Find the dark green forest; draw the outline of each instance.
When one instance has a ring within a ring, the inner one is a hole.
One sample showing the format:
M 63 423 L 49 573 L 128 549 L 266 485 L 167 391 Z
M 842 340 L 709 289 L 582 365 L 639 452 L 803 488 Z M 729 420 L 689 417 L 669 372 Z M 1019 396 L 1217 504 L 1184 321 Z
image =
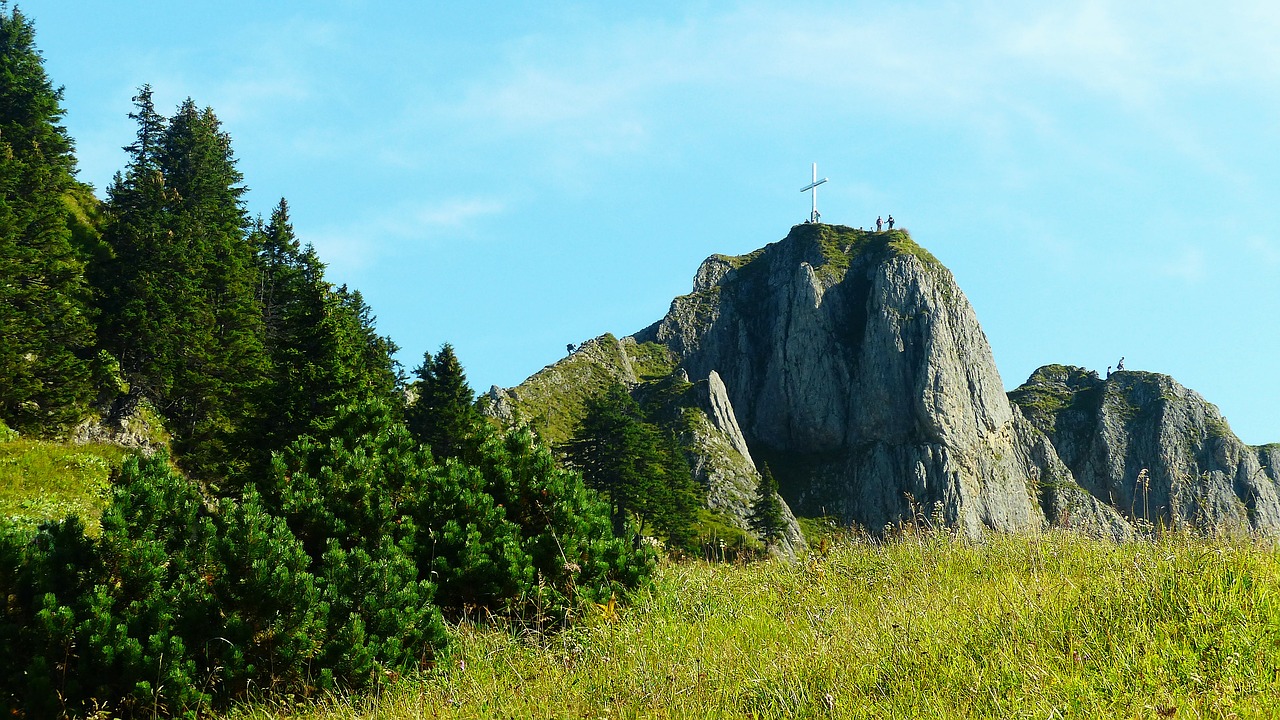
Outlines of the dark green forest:
M 188 99 L 166 116 L 145 85 L 133 97 L 134 136 L 127 143 L 128 160 L 100 197 L 76 178 L 75 146 L 62 123 L 62 92 L 45 73 L 31 18 L 0 4 L 0 430 L 56 441 L 85 426 L 110 435 L 139 417 L 159 418 L 170 441 L 130 456 L 116 475 L 98 534 L 77 517 L 33 526 L 0 519 L 0 711 L 19 718 L 82 715 L 105 708 L 120 716 L 197 716 L 261 694 L 308 695 L 325 689 L 360 689 L 389 675 L 429 667 L 448 651 L 450 620 L 486 617 L 541 630 L 571 624 L 585 606 L 625 595 L 645 582 L 656 559 L 637 536 L 645 523 L 672 535 L 696 502 L 688 477 L 660 436 L 598 402 L 599 420 L 636 447 L 652 476 L 680 480 L 670 508 L 637 495 L 617 477 L 587 483 L 527 430 L 498 427 L 479 411 L 461 365 L 448 343 L 406 376 L 359 291 L 327 281 L 325 263 L 294 231 L 285 199 L 265 219 L 250 217 L 232 143 L 213 110 Z

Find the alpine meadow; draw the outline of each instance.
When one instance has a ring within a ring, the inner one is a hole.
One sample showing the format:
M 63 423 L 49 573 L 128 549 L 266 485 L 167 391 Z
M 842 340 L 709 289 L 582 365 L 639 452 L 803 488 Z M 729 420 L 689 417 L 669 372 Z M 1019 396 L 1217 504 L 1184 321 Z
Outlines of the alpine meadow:
M 230 132 L 216 110 L 190 98 L 166 107 L 149 83 L 132 89 L 123 164 L 101 190 L 80 178 L 79 147 L 67 129 L 66 98 L 37 42 L 37 17 L 0 0 L 0 714 L 16 718 L 314 718 L 1268 718 L 1280 705 L 1280 444 L 1248 445 L 1215 405 L 1163 372 L 1051 362 L 1007 392 L 990 341 L 954 273 L 891 215 L 867 229 L 822 220 L 814 164 L 810 215 L 761 247 L 705 257 L 689 289 L 643 327 L 579 341 L 518 384 L 476 392 L 453 343 L 435 345 L 408 371 L 367 301 L 295 226 L 295 206 L 282 197 L 255 216 Z M 523 299 L 482 267 L 451 269 L 514 309 Z M 420 307 L 422 324 L 455 308 Z

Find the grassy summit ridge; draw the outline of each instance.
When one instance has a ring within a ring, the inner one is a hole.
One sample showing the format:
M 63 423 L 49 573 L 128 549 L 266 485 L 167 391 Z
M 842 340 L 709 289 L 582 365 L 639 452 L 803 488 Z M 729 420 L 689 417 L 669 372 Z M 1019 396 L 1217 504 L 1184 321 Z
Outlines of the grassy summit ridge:
M 510 401 L 514 411 L 546 440 L 554 444 L 566 442 L 583 418 L 585 400 L 615 381 L 629 383 L 666 377 L 674 368 L 674 359 L 666 348 L 656 343 L 636 343 L 631 338 L 618 339 L 610 333 L 585 342 L 575 351 L 562 360 L 547 366 L 510 391 Z
M 767 261 L 771 253 L 780 251 L 786 246 L 798 247 L 802 256 L 819 273 L 834 282 L 839 282 L 853 263 L 880 263 L 894 256 L 908 255 L 917 258 L 929 269 L 945 269 L 941 262 L 927 250 L 913 240 L 907 230 L 868 231 L 841 225 L 813 224 L 795 225 L 786 238 L 746 254 L 735 256 L 715 254 L 711 257 L 727 263 L 739 277 L 749 277 L 752 273 L 763 269 L 762 259 Z M 728 277 L 724 284 L 732 284 L 738 277 Z

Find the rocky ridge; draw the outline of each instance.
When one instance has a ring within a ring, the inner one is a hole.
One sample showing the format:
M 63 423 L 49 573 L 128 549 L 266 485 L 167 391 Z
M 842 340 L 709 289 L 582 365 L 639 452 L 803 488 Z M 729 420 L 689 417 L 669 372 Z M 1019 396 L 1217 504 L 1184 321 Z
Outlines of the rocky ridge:
M 1124 533 L 1123 522 L 1073 483 L 1053 451 L 1009 403 L 985 337 L 968 302 L 947 269 L 901 230 L 872 233 L 837 226 L 806 224 L 795 227 L 786 239 L 741 258 L 712 257 L 699 269 L 692 294 L 675 299 L 665 318 L 635 336 L 639 342 L 655 341 L 671 349 L 691 378 L 719 373 L 754 455 L 768 462 L 781 483 L 784 496 L 801 515 L 833 515 L 873 531 L 924 515 L 937 517 L 968 534 L 1037 530 L 1064 503 L 1078 504 L 1077 517 L 1094 519 L 1096 532 Z M 1054 477 L 1052 493 L 1043 492 L 1041 477 Z
M 1072 366 L 1049 365 L 1036 370 L 1024 384 L 1009 394 L 1034 425 L 1048 437 L 1080 486 L 1130 517 L 1148 526 L 1232 533 L 1280 534 L 1280 446 L 1251 447 L 1238 440 L 1217 408 L 1167 375 L 1122 370 L 1104 378 L 1091 371 Z
M 509 418 L 519 415 L 561 430 L 573 424 L 573 410 L 605 376 L 636 386 L 672 377 L 691 386 L 683 402 L 701 418 L 685 434 L 686 451 L 717 512 L 745 529 L 746 501 L 759 476 L 755 463 L 767 462 L 781 485 L 781 495 L 799 515 L 828 515 L 873 531 L 932 517 L 964 533 L 1029 532 L 1057 524 L 1119 539 L 1163 517 L 1170 524 L 1280 532 L 1274 462 L 1280 459 L 1280 446 L 1249 448 L 1235 439 L 1213 407 L 1182 387 L 1138 373 L 1120 373 L 1096 387 L 1083 376 L 1045 371 L 1012 394 L 1006 394 L 984 333 L 952 274 L 902 230 L 871 232 L 808 222 L 794 227 L 785 239 L 743 256 L 712 255 L 698 268 L 691 293 L 674 299 L 665 317 L 629 338 L 602 336 L 511 390 L 491 390 L 492 405 Z M 1141 487 L 1146 506 L 1139 512 L 1135 487 Z
M 712 520 L 750 536 L 748 519 L 761 479 L 720 378 L 714 373 L 696 383 L 675 366 L 675 358 L 664 346 L 654 343 L 638 343 L 634 337 L 618 338 L 608 334 L 585 342 L 564 359 L 546 367 L 514 389 L 490 388 L 485 405 L 489 414 L 509 424 L 527 424 L 553 445 L 567 442 L 583 416 L 586 400 L 612 382 L 621 382 L 659 408 L 661 413 L 680 428 L 679 439 L 693 476 L 707 492 L 707 508 Z M 797 520 L 783 502 L 787 526 L 781 539 L 771 550 L 778 555 L 792 558 L 805 544 Z

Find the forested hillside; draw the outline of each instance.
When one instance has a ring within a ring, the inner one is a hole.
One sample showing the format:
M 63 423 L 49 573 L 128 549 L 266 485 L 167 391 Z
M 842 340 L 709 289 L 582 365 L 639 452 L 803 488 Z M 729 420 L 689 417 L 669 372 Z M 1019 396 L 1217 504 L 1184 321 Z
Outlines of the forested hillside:
M 0 443 L 28 457 L 85 458 L 93 484 L 72 503 L 39 506 L 74 510 L 74 515 L 38 523 L 21 516 L 29 501 L 5 496 L 17 514 L 0 524 L 0 712 L 17 717 L 52 717 L 106 710 L 115 716 L 198 715 L 254 693 L 307 695 L 323 688 L 358 688 L 391 674 L 430 665 L 449 642 L 445 619 L 482 612 L 537 626 L 571 623 L 585 605 L 624 595 L 650 575 L 653 559 L 628 519 L 611 517 L 609 505 L 525 431 L 503 431 L 480 417 L 461 366 L 447 344 L 408 381 L 358 291 L 330 283 L 317 252 L 294 234 L 283 198 L 267 219 L 250 217 L 232 143 L 213 110 L 189 99 L 165 116 L 146 85 L 133 97 L 135 130 L 127 160 L 101 198 L 77 180 L 73 141 L 62 126 L 61 92 L 46 75 L 31 18 L 0 4 Z M 23 460 L 21 477 L 5 476 L 15 492 L 49 492 L 39 462 Z M 74 438 L 134 449 L 81 453 L 56 444 Z

